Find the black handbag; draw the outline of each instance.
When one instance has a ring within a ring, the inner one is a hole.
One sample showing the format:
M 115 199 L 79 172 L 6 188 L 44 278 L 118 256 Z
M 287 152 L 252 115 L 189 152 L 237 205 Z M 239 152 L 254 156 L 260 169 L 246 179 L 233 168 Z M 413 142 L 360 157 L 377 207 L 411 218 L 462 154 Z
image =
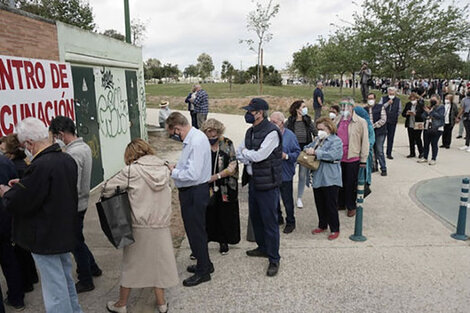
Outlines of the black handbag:
M 128 182 L 127 190 L 121 190 L 118 185 L 115 191 L 114 195 L 108 198 L 103 197 L 103 194 L 107 181 L 103 187 L 99 202 L 96 203 L 96 205 L 99 217 L 101 228 L 108 239 L 114 247 L 118 249 L 130 245 L 135 242 L 133 235 L 132 229 L 131 206 L 129 200 L 127 191 L 129 187 L 130 173 L 130 167 L 129 165 Z

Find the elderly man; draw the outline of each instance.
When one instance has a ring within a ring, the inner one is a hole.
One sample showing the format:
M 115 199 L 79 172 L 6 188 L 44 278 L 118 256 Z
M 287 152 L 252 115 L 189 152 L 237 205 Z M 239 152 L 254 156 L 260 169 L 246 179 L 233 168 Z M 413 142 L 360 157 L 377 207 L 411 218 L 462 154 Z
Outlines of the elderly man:
M 318 82 L 313 94 L 313 106 L 315 114 L 314 119 L 314 121 L 321 117 L 321 113 L 324 102 L 324 96 L 322 91 L 323 87 L 323 83 L 322 82 Z
M 207 92 L 198 84 L 197 84 L 193 86 L 193 93 L 195 93 L 195 98 L 191 97 L 187 100 L 190 102 L 194 105 L 194 111 L 196 115 L 197 124 L 197 128 L 201 127 L 203 122 L 207 119 L 208 112 L 209 110 L 209 98 Z
M 381 98 L 379 104 L 383 105 L 386 112 L 387 118 L 386 122 L 387 134 L 387 146 L 386 155 L 387 159 L 393 159 L 392 152 L 396 127 L 398 122 L 398 118 L 402 110 L 401 107 L 401 102 L 400 98 L 396 96 L 396 87 L 389 87 L 387 91 L 388 95 Z
M 260 98 L 253 98 L 247 106 L 242 108 L 246 110 L 245 121 L 253 126 L 248 129 L 244 139 L 236 151 L 237 157 L 245 166 L 242 179 L 243 183 L 249 181 L 249 212 L 258 248 L 246 252 L 249 257 L 264 257 L 269 259 L 269 264 L 266 276 L 274 276 L 278 273 L 280 259 L 279 250 L 279 242 L 280 238 L 278 222 L 278 213 L 277 209 L 279 198 L 279 188 L 282 182 L 282 135 L 279 128 L 267 120 L 269 106 L 265 100 Z
M 22 179 L 9 181 L 10 186 L 0 185 L 0 192 L 4 207 L 13 215 L 13 241 L 23 248 L 32 252 L 33 257 L 41 275 L 42 291 L 46 312 L 63 313 L 82 313 L 71 272 L 72 266 L 70 253 L 75 247 L 75 228 L 78 198 L 77 191 L 77 164 L 70 155 L 63 153 L 58 144 L 51 145 L 48 130 L 40 119 L 29 117 L 18 123 L 17 132 L 19 141 L 33 156 L 32 162 L 26 170 Z
M 366 104 L 368 93 L 369 95 L 369 78 L 370 80 L 372 74 L 370 68 L 368 68 L 368 62 L 363 60 L 362 65 L 360 72 L 360 82 L 362 98 L 362 102 Z
M 294 214 L 293 185 L 293 177 L 295 174 L 295 167 L 297 158 L 300 152 L 300 147 L 296 135 L 290 130 L 284 127 L 285 116 L 280 112 L 273 112 L 270 117 L 270 122 L 277 126 L 278 126 L 283 136 L 282 141 L 283 150 L 282 155 L 282 182 L 280 188 L 281 197 L 286 211 L 286 225 L 283 232 L 287 234 L 292 232 L 296 226 Z M 282 220 L 282 213 L 280 204 L 280 200 L 278 203 L 278 208 L 279 220 Z
M 375 141 L 373 149 L 375 157 L 375 162 L 373 168 L 375 171 L 378 170 L 378 163 L 380 164 L 381 176 L 387 176 L 387 170 L 384 152 L 384 144 L 387 133 L 386 123 L 387 117 L 385 110 L 382 104 L 376 104 L 376 95 L 373 93 L 369 93 L 367 102 L 367 106 L 365 108 L 368 112 L 374 129 L 375 135 Z
M 173 112 L 166 121 L 166 128 L 170 138 L 183 143 L 183 148 L 178 164 L 169 166 L 172 177 L 178 190 L 182 216 L 189 243 L 193 254 L 197 260 L 197 264 L 188 267 L 187 271 L 195 274 L 184 280 L 183 285 L 187 287 L 192 287 L 211 280 L 211 274 L 215 269 L 209 257 L 206 227 L 206 211 L 209 201 L 209 181 L 211 177 L 211 150 L 209 142 L 206 135 L 199 130 L 191 126 L 186 118 L 180 112 Z
M 90 147 L 84 142 L 83 138 L 77 137 L 76 130 L 74 122 L 70 118 L 62 116 L 57 116 L 51 122 L 49 129 L 55 139 L 60 140 L 65 144 L 65 152 L 71 155 L 77 164 L 78 172 L 78 182 L 77 186 L 78 194 L 78 211 L 76 227 L 76 232 L 77 244 L 73 252 L 74 257 L 77 264 L 78 280 L 76 287 L 77 293 L 87 292 L 94 289 L 93 277 L 101 276 L 102 272 L 96 263 L 93 255 L 86 244 L 83 232 L 84 220 L 88 205 L 92 167 L 92 155 Z
M 342 115 L 335 120 L 337 127 L 337 134 L 343 143 L 343 156 L 341 160 L 342 180 L 343 185 L 340 189 L 339 193 L 338 204 L 340 209 L 347 208 L 347 217 L 353 217 L 356 213 L 356 201 L 358 177 L 360 166 L 365 169 L 369 153 L 368 127 L 367 122 L 356 114 L 353 109 L 355 104 L 353 98 L 347 97 L 342 99 L 340 103 L 342 110 Z

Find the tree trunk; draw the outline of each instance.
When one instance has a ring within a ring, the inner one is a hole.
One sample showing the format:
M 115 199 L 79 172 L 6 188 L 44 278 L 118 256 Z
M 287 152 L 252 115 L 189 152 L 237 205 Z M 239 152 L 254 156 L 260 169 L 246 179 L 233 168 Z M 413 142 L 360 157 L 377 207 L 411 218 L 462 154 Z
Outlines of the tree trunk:
M 352 74 L 353 80 L 352 78 L 353 88 L 353 97 L 355 97 L 356 89 L 356 84 L 355 73 L 353 70 Z
M 259 94 L 262 95 L 263 93 L 263 49 L 261 49 L 261 54 L 260 58 L 261 62 L 260 61 L 261 65 L 259 68 L 260 70 L 259 89 Z
M 343 94 L 343 86 L 342 82 L 344 73 L 341 73 L 340 78 L 340 95 L 342 98 Z

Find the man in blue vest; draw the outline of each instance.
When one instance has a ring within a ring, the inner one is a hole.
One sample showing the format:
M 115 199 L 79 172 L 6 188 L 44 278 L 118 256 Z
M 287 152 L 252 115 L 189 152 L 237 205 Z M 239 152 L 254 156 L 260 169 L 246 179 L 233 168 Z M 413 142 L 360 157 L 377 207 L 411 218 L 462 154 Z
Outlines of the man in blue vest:
M 388 87 L 388 95 L 383 97 L 382 98 L 379 103 L 383 105 L 385 109 L 387 117 L 386 126 L 387 132 L 386 137 L 387 135 L 387 146 L 386 155 L 387 159 L 393 159 L 392 152 L 393 145 L 396 127 L 397 126 L 398 118 L 401 112 L 401 103 L 400 99 L 396 95 L 396 87 Z
M 374 152 L 375 158 L 374 170 L 378 170 L 377 162 L 379 163 L 382 176 L 387 176 L 387 171 L 385 158 L 384 153 L 384 145 L 385 139 L 387 135 L 387 126 L 386 128 L 387 116 L 383 104 L 376 104 L 376 95 L 373 93 L 369 93 L 367 97 L 367 105 L 365 108 L 369 114 L 370 118 L 372 122 L 375 134 Z
M 249 181 L 249 212 L 253 227 L 257 248 L 246 252 L 249 257 L 262 257 L 270 259 L 266 276 L 274 276 L 278 273 L 280 259 L 279 248 L 280 234 L 279 234 L 277 205 L 279 200 L 279 188 L 282 182 L 282 134 L 277 126 L 267 120 L 269 106 L 265 100 L 260 98 L 253 98 L 247 106 L 242 108 L 246 110 L 245 121 L 253 126 L 248 129 L 244 139 L 237 150 L 237 159 L 244 164 L 243 181 Z

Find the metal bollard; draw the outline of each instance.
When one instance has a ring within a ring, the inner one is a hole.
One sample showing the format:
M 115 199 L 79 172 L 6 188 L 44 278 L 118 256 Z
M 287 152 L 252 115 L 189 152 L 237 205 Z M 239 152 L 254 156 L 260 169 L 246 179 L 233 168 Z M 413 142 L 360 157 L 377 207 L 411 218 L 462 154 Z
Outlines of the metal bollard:
M 469 238 L 465 233 L 466 227 L 467 209 L 469 197 L 469 185 L 470 181 L 467 177 L 462 180 L 462 185 L 461 192 L 459 212 L 456 230 L 456 233 L 452 234 L 451 237 L 457 240 L 466 240 Z
M 363 209 L 362 205 L 364 201 L 364 197 L 365 173 L 366 170 L 364 168 L 360 168 L 359 173 L 359 177 L 357 189 L 357 206 L 355 218 L 355 226 L 354 235 L 349 236 L 349 240 L 362 242 L 368 239 L 362 235 L 363 217 Z

